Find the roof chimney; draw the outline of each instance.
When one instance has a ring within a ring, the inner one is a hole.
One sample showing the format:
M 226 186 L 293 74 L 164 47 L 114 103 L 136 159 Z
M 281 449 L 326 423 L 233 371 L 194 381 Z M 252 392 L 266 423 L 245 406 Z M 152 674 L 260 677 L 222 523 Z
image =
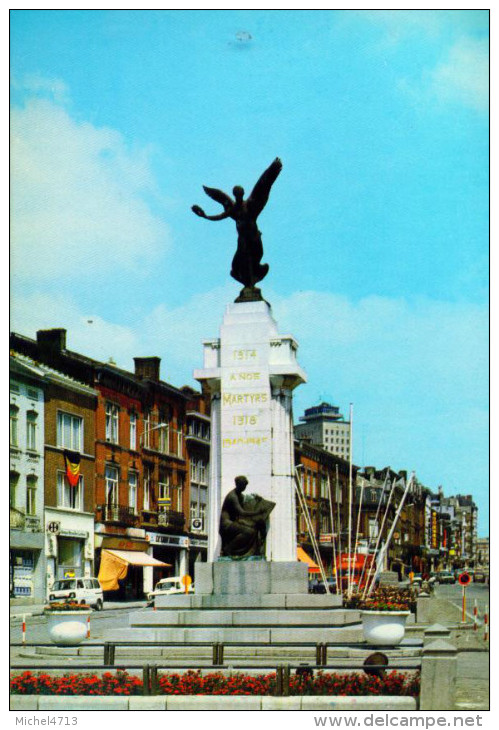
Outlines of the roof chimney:
M 135 375 L 141 379 L 149 379 L 155 381 L 159 381 L 160 377 L 160 365 L 161 359 L 158 357 L 134 357 L 135 369 Z
M 59 353 L 66 348 L 66 329 L 60 328 L 53 328 L 55 329 L 43 330 L 37 330 L 37 344 L 43 351 L 54 353 Z

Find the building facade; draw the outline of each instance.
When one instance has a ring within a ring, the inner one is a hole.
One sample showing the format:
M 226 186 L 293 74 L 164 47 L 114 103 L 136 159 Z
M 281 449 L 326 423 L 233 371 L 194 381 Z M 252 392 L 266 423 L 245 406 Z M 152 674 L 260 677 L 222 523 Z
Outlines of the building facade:
M 299 420 L 303 422 L 294 426 L 295 437 L 302 440 L 307 439 L 314 445 L 319 447 L 348 461 L 351 453 L 350 436 L 350 422 L 345 420 L 338 407 L 324 402 L 319 405 L 306 409 L 304 415 Z
M 44 507 L 44 391 L 45 387 L 43 371 L 30 360 L 12 352 L 10 358 L 10 463 L 9 486 L 10 520 L 10 543 L 9 578 L 11 599 L 19 603 L 36 603 L 45 599 Z

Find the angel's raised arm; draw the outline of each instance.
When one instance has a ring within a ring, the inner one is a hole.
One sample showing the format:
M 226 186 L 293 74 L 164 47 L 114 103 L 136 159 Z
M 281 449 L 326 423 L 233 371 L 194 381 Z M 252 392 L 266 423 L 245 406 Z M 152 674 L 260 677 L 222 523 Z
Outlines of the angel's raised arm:
M 198 216 L 208 220 L 215 221 L 222 220 L 230 216 L 228 210 L 218 215 L 208 216 L 198 205 L 192 205 L 191 210 Z
M 276 158 L 261 176 L 255 185 L 247 201 L 248 206 L 256 217 L 260 214 L 267 202 L 271 188 L 282 168 L 282 163 L 280 159 Z

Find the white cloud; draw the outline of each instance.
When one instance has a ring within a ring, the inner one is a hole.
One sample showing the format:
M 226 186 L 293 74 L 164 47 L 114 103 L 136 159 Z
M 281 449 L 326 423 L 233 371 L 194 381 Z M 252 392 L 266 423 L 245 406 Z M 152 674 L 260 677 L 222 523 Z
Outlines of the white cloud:
M 431 84 L 432 92 L 441 100 L 447 102 L 459 102 L 479 110 L 487 110 L 489 99 L 489 52 L 487 39 L 461 38 L 450 50 L 448 56 L 431 74 Z
M 79 280 L 94 277 L 96 273 L 114 267 L 144 271 L 168 245 L 169 235 L 166 224 L 151 211 L 147 197 L 154 194 L 154 181 L 149 164 L 147 150 L 132 150 L 128 148 L 119 132 L 73 119 L 65 108 L 47 99 L 31 97 L 22 108 L 13 108 L 11 142 L 12 264 L 14 277 L 34 282 L 58 278 Z M 31 88 L 41 89 L 45 82 L 41 79 L 30 81 Z M 59 84 L 56 88 L 60 94 L 64 91 L 64 85 Z M 48 88 L 56 82 L 46 81 Z

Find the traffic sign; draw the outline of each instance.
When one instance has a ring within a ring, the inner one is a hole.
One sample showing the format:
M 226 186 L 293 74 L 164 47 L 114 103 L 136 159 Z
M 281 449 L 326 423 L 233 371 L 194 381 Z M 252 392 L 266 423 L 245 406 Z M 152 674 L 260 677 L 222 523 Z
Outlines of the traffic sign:
M 188 593 L 189 587 L 192 583 L 192 579 L 190 575 L 185 575 L 181 577 L 181 581 L 185 588 L 185 593 Z
M 471 577 L 469 573 L 463 572 L 458 577 L 458 582 L 463 586 L 467 586 L 471 581 Z

